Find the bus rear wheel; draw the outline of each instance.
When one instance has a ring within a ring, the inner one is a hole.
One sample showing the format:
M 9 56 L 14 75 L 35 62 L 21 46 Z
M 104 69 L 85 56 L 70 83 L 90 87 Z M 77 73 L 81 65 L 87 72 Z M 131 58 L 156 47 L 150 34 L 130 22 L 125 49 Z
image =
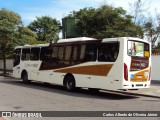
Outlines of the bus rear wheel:
M 68 76 L 65 78 L 64 85 L 67 91 L 74 91 L 75 89 L 75 80 L 73 76 Z

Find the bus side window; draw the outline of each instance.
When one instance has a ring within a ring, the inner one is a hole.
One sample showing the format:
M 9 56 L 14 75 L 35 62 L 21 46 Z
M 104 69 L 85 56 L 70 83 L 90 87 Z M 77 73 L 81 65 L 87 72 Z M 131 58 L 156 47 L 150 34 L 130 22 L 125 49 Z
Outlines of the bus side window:
M 85 56 L 86 45 L 81 45 L 80 56 L 80 61 L 83 61 Z
M 62 61 L 64 57 L 64 46 L 59 46 L 58 56 L 58 60 Z
M 119 43 L 104 43 L 100 45 L 98 51 L 98 61 L 103 62 L 112 62 L 116 61 L 116 60 L 118 56 L 119 50 Z
M 84 61 L 96 61 L 97 53 L 97 48 L 96 44 L 89 44 L 87 45 L 86 46 L 85 54 Z
M 30 48 L 25 48 L 23 49 L 22 50 L 22 58 L 20 59 L 25 60 L 27 61 L 30 60 Z
M 20 59 L 21 53 L 21 49 L 16 49 L 14 52 L 13 58 L 14 60 L 14 64 L 13 62 L 14 67 L 20 64 Z
M 45 52 L 45 48 L 43 46 L 41 49 L 40 56 L 40 60 L 44 60 L 45 57 L 44 56 Z
M 78 47 L 76 46 L 74 46 L 73 57 L 73 61 L 76 61 L 78 56 Z
M 58 59 L 58 55 L 57 57 L 58 53 L 58 47 L 55 47 L 54 45 L 52 55 L 52 59 L 53 61 L 57 61 Z
M 42 60 L 46 60 L 47 61 L 51 60 L 52 54 L 52 49 L 50 49 L 47 47 L 43 47 L 41 48 L 40 59 Z
M 65 60 L 68 61 L 70 60 L 71 50 L 71 46 L 66 46 L 65 51 Z
M 39 60 L 39 56 L 40 48 L 31 48 L 31 51 L 30 60 Z

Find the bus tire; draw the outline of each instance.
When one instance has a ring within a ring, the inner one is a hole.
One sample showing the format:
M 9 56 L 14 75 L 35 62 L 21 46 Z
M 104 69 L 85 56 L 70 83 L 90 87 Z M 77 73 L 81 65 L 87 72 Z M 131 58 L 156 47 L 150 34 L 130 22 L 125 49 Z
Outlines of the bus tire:
M 32 81 L 28 80 L 28 75 L 26 71 L 23 71 L 22 73 L 22 77 L 23 83 L 27 84 L 31 82 Z
M 68 76 L 65 78 L 64 85 L 67 91 L 71 91 L 70 92 L 75 90 L 75 80 L 73 76 Z

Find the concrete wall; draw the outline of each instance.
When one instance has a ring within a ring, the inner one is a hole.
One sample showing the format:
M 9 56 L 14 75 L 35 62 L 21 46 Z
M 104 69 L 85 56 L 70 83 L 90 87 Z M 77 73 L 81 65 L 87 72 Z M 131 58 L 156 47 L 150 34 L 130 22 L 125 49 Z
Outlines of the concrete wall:
M 151 79 L 154 80 L 160 80 L 160 55 L 152 55 L 152 70 Z
M 6 69 L 11 70 L 13 69 L 13 59 L 7 59 L 6 62 Z M 0 59 L 0 69 L 3 69 L 3 60 Z

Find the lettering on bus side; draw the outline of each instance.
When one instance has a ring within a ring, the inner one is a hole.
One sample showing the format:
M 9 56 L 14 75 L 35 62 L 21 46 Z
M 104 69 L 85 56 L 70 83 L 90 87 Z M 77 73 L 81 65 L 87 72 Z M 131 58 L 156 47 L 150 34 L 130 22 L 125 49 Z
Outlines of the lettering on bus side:
M 33 67 L 37 68 L 38 66 L 38 64 L 25 64 L 25 67 Z

